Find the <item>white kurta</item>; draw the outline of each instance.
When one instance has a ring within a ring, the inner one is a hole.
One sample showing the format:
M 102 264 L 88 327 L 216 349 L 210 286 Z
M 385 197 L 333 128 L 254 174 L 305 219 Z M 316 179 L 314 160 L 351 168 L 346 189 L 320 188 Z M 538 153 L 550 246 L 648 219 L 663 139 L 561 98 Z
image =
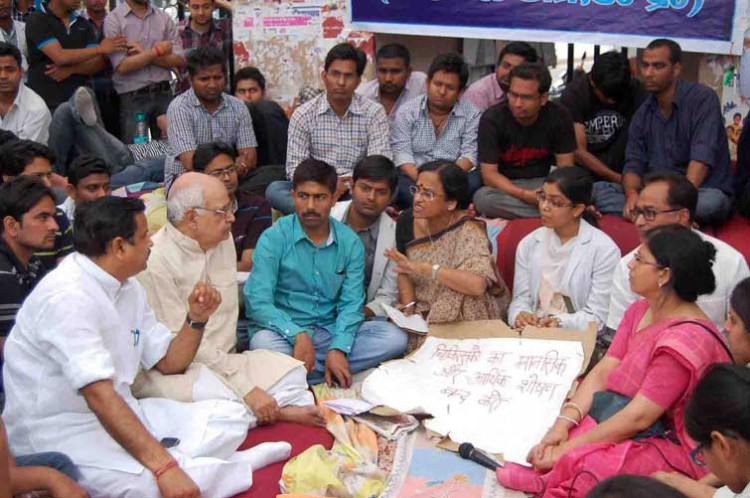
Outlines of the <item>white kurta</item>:
M 219 307 L 209 318 L 195 362 L 207 366 L 239 396 L 243 397 L 257 386 L 277 398 L 278 406 L 314 404 L 312 394 L 308 391 L 303 363 L 289 356 L 266 350 L 247 351 L 240 354 L 235 353 L 236 331 L 239 311 L 236 272 L 236 253 L 232 239 L 228 238 L 211 250 L 204 252 L 196 241 L 183 234 L 171 224 L 166 224 L 152 239 L 154 243 L 146 270 L 138 276 L 139 282 L 143 285 L 158 320 L 174 330 L 181 328 L 187 313 L 187 298 L 199 281 L 209 282 L 221 293 L 222 301 Z M 137 382 L 136 396 L 157 396 L 184 401 L 195 401 L 193 368 L 192 369 L 182 376 L 164 376 L 152 370 Z M 297 384 L 297 395 L 288 396 L 294 385 Z M 274 396 L 279 389 L 288 393 L 283 396 Z
M 132 278 L 122 284 L 86 257 L 74 253 L 40 282 L 24 303 L 16 318 L 16 324 L 6 341 L 4 378 L 6 397 L 4 417 L 13 454 L 27 454 L 46 451 L 65 452 L 80 467 L 84 484 L 91 496 L 125 496 L 141 498 L 155 496 L 156 484 L 151 474 L 107 433 L 80 393 L 81 388 L 101 380 L 111 380 L 116 391 L 156 438 L 177 437 L 182 441 L 172 452 L 208 497 L 230 496 L 250 487 L 253 472 L 247 463 L 228 461 L 246 435 L 250 416 L 239 402 L 218 399 L 196 403 L 182 403 L 161 399 L 136 400 L 131 393 L 131 386 L 140 368 L 152 368 L 165 354 L 173 337 L 168 328 L 157 322 L 140 284 Z

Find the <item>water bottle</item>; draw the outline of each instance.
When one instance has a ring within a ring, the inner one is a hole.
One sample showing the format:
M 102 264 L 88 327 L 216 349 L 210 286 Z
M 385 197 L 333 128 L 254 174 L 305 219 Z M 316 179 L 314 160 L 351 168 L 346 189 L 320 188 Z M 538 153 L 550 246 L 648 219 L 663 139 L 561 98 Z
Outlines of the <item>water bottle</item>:
M 134 144 L 143 144 L 149 142 L 149 131 L 148 126 L 146 121 L 146 117 L 145 113 L 139 111 L 134 114 L 135 124 L 135 129 Z

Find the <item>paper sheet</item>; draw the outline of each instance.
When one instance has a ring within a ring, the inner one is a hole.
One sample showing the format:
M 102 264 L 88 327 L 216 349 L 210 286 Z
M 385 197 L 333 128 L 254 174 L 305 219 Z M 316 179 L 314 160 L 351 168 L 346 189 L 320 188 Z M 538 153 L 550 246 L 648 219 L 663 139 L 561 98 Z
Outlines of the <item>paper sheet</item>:
M 425 424 L 428 428 L 457 442 L 469 442 L 490 453 L 503 453 L 506 461 L 524 464 L 527 453 L 543 436 L 555 419 L 572 383 L 581 369 L 585 357 L 580 342 L 514 338 L 452 340 L 429 337 L 418 351 L 408 358 L 384 364 L 368 377 L 362 387 L 362 397 L 374 405 L 383 404 L 406 413 L 429 413 L 435 418 Z
M 397 309 L 382 302 L 381 305 L 388 316 L 397 326 L 412 331 L 425 334 L 428 332 L 428 325 L 421 315 L 415 313 L 407 317 L 404 313 Z

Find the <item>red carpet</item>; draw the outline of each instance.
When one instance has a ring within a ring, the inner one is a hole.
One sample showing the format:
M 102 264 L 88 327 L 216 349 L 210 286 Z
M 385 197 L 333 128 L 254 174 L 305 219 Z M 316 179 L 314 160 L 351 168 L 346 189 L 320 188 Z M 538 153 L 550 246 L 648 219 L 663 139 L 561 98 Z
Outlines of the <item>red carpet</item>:
M 327 430 L 320 428 L 315 428 L 289 423 L 280 422 L 272 426 L 266 427 L 258 427 L 250 431 L 246 439 L 239 449 L 243 450 L 264 442 L 285 441 L 289 442 L 292 446 L 291 458 L 299 454 L 308 448 L 316 444 L 321 444 L 327 449 L 331 449 L 333 442 L 333 438 Z M 253 474 L 253 486 L 247 491 L 237 495 L 233 498 L 273 498 L 280 492 L 279 483 L 285 462 L 280 462 L 261 469 Z

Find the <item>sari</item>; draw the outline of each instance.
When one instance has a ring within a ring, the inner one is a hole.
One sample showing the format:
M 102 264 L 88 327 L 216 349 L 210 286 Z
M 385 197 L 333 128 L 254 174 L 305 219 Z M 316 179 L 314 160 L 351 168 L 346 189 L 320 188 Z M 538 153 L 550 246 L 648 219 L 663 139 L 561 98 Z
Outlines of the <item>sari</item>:
M 688 454 L 697 444 L 688 436 L 684 424 L 684 412 L 689 398 L 702 375 L 711 364 L 732 361 L 722 343 L 723 337 L 713 324 L 705 320 L 693 320 L 709 327 L 713 333 L 696 323 L 686 323 L 685 318 L 675 318 L 652 324 L 639 331 L 637 326 L 648 309 L 648 304 L 644 299 L 635 303 L 626 311 L 611 348 L 624 351 L 619 364 L 608 376 L 606 389 L 633 399 L 647 380 L 650 362 L 658 355 L 666 354 L 678 362 L 689 375 L 687 388 L 665 413 L 664 421 L 669 429 L 665 436 L 652 436 L 636 440 L 630 439 L 617 443 L 596 443 L 581 445 L 563 454 L 546 475 L 529 468 L 511 464 L 497 471 L 498 479 L 503 486 L 529 492 L 535 492 L 544 497 L 584 497 L 600 481 L 618 474 L 650 475 L 656 471 L 679 472 L 697 480 L 707 473 L 706 467 L 695 466 Z M 592 430 L 598 423 L 588 415 L 569 433 L 569 440 Z

